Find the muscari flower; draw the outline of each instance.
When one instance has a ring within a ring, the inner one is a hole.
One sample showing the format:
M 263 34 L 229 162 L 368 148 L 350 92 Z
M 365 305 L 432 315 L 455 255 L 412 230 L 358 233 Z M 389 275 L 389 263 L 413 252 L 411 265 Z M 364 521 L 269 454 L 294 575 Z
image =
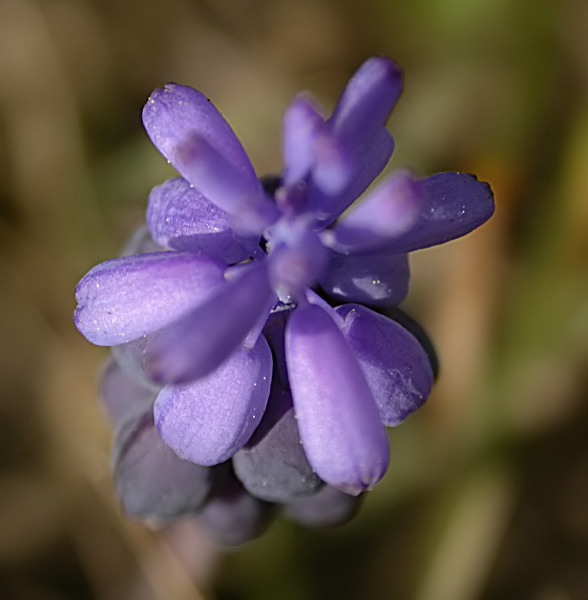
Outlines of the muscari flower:
M 376 485 L 388 468 L 389 450 L 385 427 L 397 425 L 424 403 L 433 384 L 433 368 L 420 342 L 404 326 L 380 313 L 402 301 L 408 292 L 408 253 L 465 235 L 489 219 L 494 209 L 490 187 L 467 174 L 447 172 L 420 179 L 407 171 L 398 171 L 366 193 L 358 206 L 346 211 L 383 170 L 393 152 L 394 140 L 384 126 L 402 90 L 402 74 L 394 62 L 380 56 L 366 61 L 350 80 L 330 117 L 326 119 L 310 96 L 298 95 L 286 110 L 283 122 L 283 175 L 260 180 L 233 131 L 211 102 L 197 90 L 172 83 L 153 92 L 143 111 L 143 123 L 153 143 L 181 176 L 156 187 L 150 195 L 146 218 L 148 234 L 137 241 L 127 255 L 98 265 L 83 278 L 77 288 L 76 326 L 93 344 L 111 346 L 119 365 L 153 395 L 153 414 L 139 422 L 149 436 L 153 426 L 180 463 L 212 468 L 233 458 L 234 469 L 250 492 L 265 500 L 283 502 L 314 493 L 326 481 L 325 499 L 340 493 L 356 496 Z M 272 449 L 289 444 L 297 455 L 295 477 L 283 476 L 287 459 L 272 462 Z M 300 500 L 290 505 L 290 513 L 308 514 Z M 247 478 L 252 468 L 258 469 L 258 480 Z M 172 510 L 188 512 L 194 508 L 189 504 Z

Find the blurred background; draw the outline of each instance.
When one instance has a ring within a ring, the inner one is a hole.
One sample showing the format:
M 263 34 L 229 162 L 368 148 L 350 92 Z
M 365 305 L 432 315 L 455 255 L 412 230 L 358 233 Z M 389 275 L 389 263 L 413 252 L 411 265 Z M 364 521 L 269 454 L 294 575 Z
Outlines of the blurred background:
M 588 4 L 583 0 L 133 0 L 0 0 L 0 600 L 319 600 L 364 598 L 378 600 L 587 600 L 588 591 Z M 172 173 L 141 130 L 140 111 L 151 90 L 170 80 L 194 86 L 210 97 L 236 130 L 260 175 L 280 171 L 280 119 L 285 106 L 298 90 L 311 90 L 329 110 L 351 73 L 374 53 L 394 57 L 405 70 L 405 92 L 389 124 L 398 145 L 389 169 L 409 165 L 423 175 L 443 170 L 466 170 L 493 184 L 498 209 L 493 220 L 467 238 L 412 255 L 413 287 L 404 308 L 427 328 L 441 357 L 441 377 L 427 406 L 390 434 L 393 461 L 385 479 L 367 498 L 356 520 L 338 529 L 309 531 L 279 519 L 263 537 L 237 552 L 222 552 L 191 523 L 154 533 L 120 516 L 109 473 L 110 432 L 99 405 L 96 372 L 106 353 L 84 341 L 71 324 L 74 285 L 91 266 L 114 256 L 143 216 L 149 189 Z

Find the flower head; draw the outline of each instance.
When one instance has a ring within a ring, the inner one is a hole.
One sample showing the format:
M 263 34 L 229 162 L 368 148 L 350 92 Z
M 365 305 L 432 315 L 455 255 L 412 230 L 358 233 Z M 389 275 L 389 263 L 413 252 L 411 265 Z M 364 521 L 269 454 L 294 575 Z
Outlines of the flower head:
M 234 457 L 235 469 L 248 491 L 264 499 L 283 502 L 316 493 L 318 482 L 354 496 L 374 486 L 386 472 L 389 455 L 385 426 L 397 425 L 425 401 L 433 384 L 433 370 L 423 347 L 412 333 L 380 312 L 403 301 L 408 289 L 408 253 L 462 236 L 485 222 L 493 212 L 491 188 L 465 173 L 441 173 L 421 180 L 406 170 L 395 173 L 367 193 L 358 206 L 346 211 L 382 171 L 395 146 L 385 124 L 402 90 L 402 73 L 392 60 L 380 57 L 367 60 L 348 83 L 329 119 L 307 95 L 298 95 L 286 110 L 283 123 L 283 174 L 260 180 L 229 125 L 207 98 L 191 88 L 170 84 L 152 93 L 143 111 L 143 122 L 152 142 L 181 175 L 152 190 L 147 211 L 148 246 L 138 244 L 137 252 L 96 266 L 78 284 L 75 320 L 78 329 L 94 344 L 112 346 L 119 365 L 145 384 L 155 386 L 154 421 L 161 438 L 180 458 L 208 468 Z M 304 451 L 269 441 L 276 426 L 301 443 Z M 299 481 L 283 476 L 290 457 L 299 466 Z M 260 460 L 258 448 L 273 449 L 272 461 Z M 289 426 L 281 419 L 288 414 L 295 418 Z

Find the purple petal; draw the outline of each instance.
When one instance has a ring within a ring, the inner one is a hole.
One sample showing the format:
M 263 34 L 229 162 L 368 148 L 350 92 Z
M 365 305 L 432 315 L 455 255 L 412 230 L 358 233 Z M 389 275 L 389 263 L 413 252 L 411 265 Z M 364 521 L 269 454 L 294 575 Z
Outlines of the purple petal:
M 421 204 L 420 187 L 409 172 L 399 171 L 390 177 L 374 190 L 356 207 L 344 216 L 332 229 L 323 231 L 321 237 L 326 245 L 340 252 L 361 252 L 382 247 L 408 230 L 414 223 L 420 214 Z
M 472 231 L 488 220 L 494 212 L 494 203 L 491 188 L 487 183 L 479 182 L 473 175 L 445 171 L 419 181 L 422 188 L 422 205 L 420 214 L 415 223 L 406 233 L 389 244 L 387 248 L 395 252 L 409 252 L 439 244 L 458 238 Z
M 162 327 L 175 320 L 204 299 L 223 281 L 224 264 L 219 260 L 187 253 L 163 252 L 124 257 L 111 260 L 96 266 L 81 280 L 76 289 L 77 308 L 74 315 L 75 326 L 91 342 L 98 345 L 111 346 L 128 342 Z
M 308 173 L 313 165 L 316 136 L 324 128 L 324 122 L 321 116 L 309 98 L 301 95 L 296 98 L 288 107 L 283 117 L 283 147 L 282 151 L 285 165 L 284 179 L 285 185 L 290 185 L 304 178 Z
M 111 356 L 103 367 L 100 380 L 103 404 L 115 429 L 119 430 L 124 424 L 150 411 L 158 391 L 152 387 L 147 387 L 129 376 Z
M 124 510 L 129 517 L 144 520 L 155 526 L 163 525 L 183 516 L 196 513 L 205 503 L 213 487 L 216 471 L 181 459 L 161 440 L 154 426 L 151 410 L 142 417 L 128 424 L 115 439 L 114 460 L 114 478 L 117 491 Z
M 258 179 L 253 182 L 236 167 L 211 143 L 203 137 L 193 135 L 188 137 L 177 147 L 175 165 L 182 175 L 216 206 L 230 215 L 233 227 L 247 234 L 259 233 L 278 218 L 278 211 L 275 205 L 265 194 Z
M 332 118 L 329 122 L 334 132 L 343 139 L 350 141 L 359 148 L 369 143 L 379 130 L 383 128 L 402 91 L 403 79 L 401 69 L 392 61 L 383 57 L 374 57 L 367 60 L 352 77 L 342 94 L 337 104 Z
M 312 172 L 312 180 L 324 193 L 330 196 L 339 194 L 346 188 L 353 177 L 357 168 L 357 156 L 342 140 L 326 132 L 317 136 L 314 149 L 314 162 Z
M 230 224 L 228 215 L 212 203 L 184 179 L 178 178 L 166 182 L 151 191 L 147 211 L 147 223 L 153 237 L 160 245 L 180 251 L 189 251 L 195 254 L 218 257 L 230 264 L 238 263 L 252 256 L 258 247 L 258 238 L 245 238 L 235 233 Z
M 237 267 L 243 273 L 236 276 L 218 289 L 210 298 L 184 317 L 174 323 L 165 331 L 156 337 L 146 350 L 149 371 L 153 380 L 163 383 L 179 383 L 188 382 L 206 375 L 215 369 L 234 352 L 244 340 L 249 332 L 268 314 L 275 301 L 273 293 L 269 285 L 265 261 L 253 266 Z
M 385 167 L 394 150 L 394 141 L 391 135 L 383 128 L 375 137 L 366 150 L 358 159 L 358 164 L 354 174 L 345 190 L 334 196 L 327 194 L 317 186 L 311 186 L 309 201 L 309 211 L 313 214 L 317 227 L 325 227 L 339 217 L 341 213 L 345 210 L 362 194 Z
M 214 465 L 225 461 L 244 445 L 260 422 L 266 407 L 271 383 L 272 359 L 270 350 L 265 338 L 259 337 L 257 344 L 251 349 L 239 348 L 213 372 L 190 384 L 170 385 L 162 390 L 156 400 L 154 407 L 155 422 L 162 438 L 180 457 L 202 465 Z
M 296 309 L 289 319 L 286 332 L 286 353 L 290 383 L 301 437 L 309 462 L 324 481 L 344 492 L 356 495 L 375 486 L 387 469 L 389 457 L 388 441 L 375 403 L 358 361 L 331 316 L 318 305 L 309 304 Z
M 213 104 L 201 93 L 189 87 L 169 83 L 162 89 L 157 89 L 152 93 L 143 110 L 143 122 L 146 130 L 153 143 L 168 161 L 181 172 L 177 159 L 178 152 L 188 139 L 195 135 L 204 139 L 236 169 L 253 189 L 257 183 L 257 177 L 244 150 L 231 128 Z
M 345 337 L 357 356 L 380 412 L 383 423 L 387 426 L 395 426 L 420 407 L 427 399 L 431 391 L 433 383 L 433 372 L 427 354 L 415 337 L 396 322 L 363 306 L 348 304 L 337 308 L 336 312 L 345 319 L 342 329 Z
M 121 252 L 121 256 L 127 256 L 150 253 L 161 252 L 168 250 L 165 246 L 158 243 L 154 240 L 147 226 L 145 224 L 136 229 L 124 246 Z
M 198 522 L 203 524 L 210 536 L 219 544 L 232 547 L 243 545 L 260 536 L 270 524 L 275 512 L 273 505 L 251 496 L 229 470 L 224 475 L 216 487 L 211 498 L 203 510 L 198 516 Z
M 273 502 L 287 502 L 296 498 L 314 493 L 322 484 L 310 465 L 302 447 L 290 391 L 279 383 L 273 380 L 268 405 L 259 426 L 255 431 L 246 445 L 235 454 L 232 461 L 235 473 L 248 491 L 258 498 Z
M 330 486 L 325 485 L 312 495 L 299 498 L 288 503 L 285 508 L 285 513 L 288 518 L 307 527 L 328 527 L 340 525 L 352 519 L 360 508 L 364 496 L 352 496 Z
M 381 307 L 397 305 L 404 300 L 408 292 L 409 278 L 409 269 L 408 258 L 406 254 L 394 254 L 381 251 L 377 252 L 345 255 L 331 252 L 329 263 L 319 281 L 321 286 L 329 296 L 337 300 L 345 302 L 354 302 Z

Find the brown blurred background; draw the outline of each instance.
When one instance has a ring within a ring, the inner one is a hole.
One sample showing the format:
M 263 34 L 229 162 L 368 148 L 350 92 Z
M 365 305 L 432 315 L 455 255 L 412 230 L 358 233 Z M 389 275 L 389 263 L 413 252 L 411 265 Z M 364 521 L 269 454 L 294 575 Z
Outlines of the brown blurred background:
M 588 596 L 588 48 L 588 4 L 583 0 L 165 0 L 0 0 L 0 600 L 214 600 L 319 600 L 364 598 L 378 600 L 586 600 Z M 389 54 L 406 69 L 405 93 L 389 124 L 398 146 L 390 168 L 410 165 L 424 175 L 443 170 L 466 170 L 493 184 L 498 209 L 493 221 L 465 239 L 413 255 L 411 295 L 403 307 L 427 327 L 441 357 L 441 377 L 429 405 L 390 435 L 393 457 L 389 473 L 352 523 L 336 530 L 308 531 L 279 520 L 264 537 L 238 552 L 222 553 L 191 523 L 156 534 L 121 518 L 109 477 L 110 434 L 97 399 L 96 371 L 106 352 L 87 343 L 71 326 L 75 282 L 94 264 L 113 256 L 142 217 L 148 191 L 171 172 L 149 142 L 140 125 L 141 108 L 152 89 L 170 80 L 194 86 L 210 97 L 236 130 L 260 175 L 279 171 L 280 117 L 289 100 L 300 89 L 309 89 L 330 109 L 353 69 L 371 54 Z

